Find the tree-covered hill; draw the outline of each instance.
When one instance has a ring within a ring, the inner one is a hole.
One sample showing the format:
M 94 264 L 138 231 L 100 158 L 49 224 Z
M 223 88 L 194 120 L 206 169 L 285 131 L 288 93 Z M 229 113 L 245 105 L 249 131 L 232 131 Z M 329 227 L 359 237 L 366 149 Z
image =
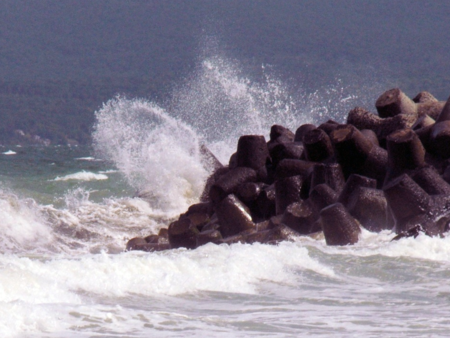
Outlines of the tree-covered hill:
M 450 3 L 443 1 L 399 0 L 395 1 L 345 0 L 247 0 L 177 0 L 172 1 L 150 0 L 38 0 L 2 0 L 0 4 L 0 144 L 18 141 L 15 130 L 19 129 L 30 135 L 39 135 L 56 143 L 65 143 L 68 139 L 88 144 L 96 108 L 117 93 L 125 93 L 131 96 L 164 98 L 170 92 L 170 88 L 192 70 L 201 55 L 206 37 L 213 34 L 219 42 L 219 49 L 228 56 L 239 60 L 250 74 L 262 64 L 272 64 L 283 77 L 309 79 L 306 84 L 313 88 L 325 84 L 340 71 L 357 70 L 371 68 L 379 78 L 387 78 L 386 83 L 398 85 L 411 95 L 421 90 L 428 90 L 441 99 L 446 99 L 450 92 L 450 20 Z

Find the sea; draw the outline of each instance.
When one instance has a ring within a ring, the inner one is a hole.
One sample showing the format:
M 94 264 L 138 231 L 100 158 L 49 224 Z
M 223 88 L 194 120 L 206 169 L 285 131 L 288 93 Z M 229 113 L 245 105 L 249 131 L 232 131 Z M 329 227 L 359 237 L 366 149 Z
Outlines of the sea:
M 357 245 L 337 247 L 327 246 L 323 238 L 300 237 L 275 245 L 257 244 L 205 245 L 194 250 L 178 249 L 152 253 L 124 250 L 129 238 L 157 233 L 199 199 L 206 179 L 213 170 L 211 161 L 203 157 L 201 147 L 206 146 L 224 165 L 235 150 L 240 134 L 269 135 L 271 124 L 281 124 L 294 130 L 303 123 L 320 123 L 332 118 L 343 122 L 348 111 L 356 105 L 373 107 L 375 98 L 387 89 L 370 82 L 366 86 L 337 79 L 328 86 L 314 91 L 293 90 L 279 79 L 270 67 L 263 67 L 260 77 L 251 79 L 235 63 L 218 56 L 203 59 L 192 74 L 175 87 L 170 99 L 162 101 L 116 95 L 94 112 L 96 121 L 92 129 L 92 144 L 87 146 L 45 146 L 0 145 L 0 337 L 273 337 L 445 337 L 450 333 L 450 237 L 431 238 L 424 235 L 392 242 L 394 234 L 389 231 L 374 233 L 363 230 Z

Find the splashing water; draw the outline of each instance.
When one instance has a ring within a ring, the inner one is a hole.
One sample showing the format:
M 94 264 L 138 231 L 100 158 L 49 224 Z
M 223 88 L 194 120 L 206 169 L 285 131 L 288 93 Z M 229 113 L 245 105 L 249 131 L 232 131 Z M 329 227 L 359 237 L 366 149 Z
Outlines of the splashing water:
M 192 126 L 222 162 L 226 163 L 236 147 L 240 135 L 253 134 L 263 135 L 268 138 L 271 126 L 278 123 L 294 131 L 301 125 L 307 123 L 319 124 L 331 118 L 339 122 L 345 122 L 348 111 L 356 106 L 369 108 L 374 99 L 372 95 L 382 90 L 380 83 L 372 81 L 369 85 L 365 79 L 361 80 L 353 76 L 346 85 L 342 79 L 337 78 L 334 83 L 322 88 L 309 92 L 303 88 L 294 90 L 278 78 L 272 67 L 263 65 L 261 78 L 258 82 L 243 75 L 237 63 L 218 56 L 207 56 L 188 80 L 181 86 L 177 87 L 169 104 L 171 113 Z
M 178 213 L 196 201 L 202 190 L 203 183 L 207 176 L 207 171 L 202 165 L 198 138 L 194 131 L 187 125 L 178 120 L 171 117 L 161 108 L 155 104 L 141 99 L 129 99 L 118 96 L 105 104 L 101 110 L 96 113 L 97 122 L 93 136 L 95 148 L 115 163 L 134 188 L 140 191 L 145 191 L 145 195 L 151 200 L 153 206 L 161 209 L 168 213 Z
M 272 124 L 282 124 L 295 130 L 298 122 L 308 117 L 299 115 L 296 104 L 287 87 L 279 80 L 265 72 L 263 82 L 254 82 L 241 75 L 239 70 L 234 64 L 220 57 L 212 57 L 204 60 L 201 66 L 189 81 L 175 93 L 172 101 L 174 114 L 195 127 L 202 136 L 210 142 L 224 141 L 234 146 L 241 135 L 250 134 L 258 134 L 268 136 Z
M 223 164 L 227 164 L 230 156 L 234 151 L 239 137 L 246 134 L 268 135 L 273 124 L 280 124 L 294 131 L 303 123 L 320 123 L 330 117 L 342 123 L 347 112 L 356 105 L 360 96 L 367 96 L 362 87 L 358 91 L 358 95 L 351 94 L 354 88 L 344 87 L 339 79 L 335 85 L 309 93 L 302 91 L 294 93 L 280 80 L 274 75 L 270 67 L 262 67 L 262 81 L 252 81 L 244 76 L 236 64 L 217 56 L 205 58 L 195 72 L 181 85 L 177 87 L 165 108 L 143 99 L 129 99 L 119 96 L 109 101 L 96 113 L 97 121 L 93 135 L 94 148 L 114 163 L 136 190 L 145 192 L 145 196 L 151 200 L 152 206 L 175 215 L 183 211 L 191 204 L 196 202 L 201 194 L 204 182 L 211 170 L 211 166 L 207 165 L 200 151 L 200 145 L 205 144 Z

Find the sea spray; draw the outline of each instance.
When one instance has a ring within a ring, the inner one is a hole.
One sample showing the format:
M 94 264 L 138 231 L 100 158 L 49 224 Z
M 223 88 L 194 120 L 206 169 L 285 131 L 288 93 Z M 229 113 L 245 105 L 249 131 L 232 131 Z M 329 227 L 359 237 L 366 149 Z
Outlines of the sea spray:
M 0 253 L 5 253 L 18 252 L 35 249 L 49 245 L 53 241 L 54 237 L 51 229 L 39 209 L 39 205 L 31 198 L 21 199 L 13 193 L 9 191 L 0 189 Z
M 202 144 L 207 146 L 223 164 L 227 164 L 230 156 L 234 151 L 239 136 L 247 134 L 267 135 L 271 125 L 280 124 L 294 130 L 303 123 L 322 123 L 325 117 L 341 121 L 350 108 L 354 106 L 361 96 L 368 96 L 369 87 L 362 86 L 358 88 L 359 96 L 351 94 L 353 86 L 345 86 L 338 78 L 334 85 L 309 93 L 303 90 L 294 91 L 279 79 L 270 67 L 262 66 L 262 78 L 257 82 L 244 75 L 238 63 L 216 55 L 206 57 L 186 80 L 175 88 L 171 98 L 162 105 L 142 99 L 130 99 L 118 96 L 106 103 L 96 114 L 97 121 L 93 133 L 94 148 L 106 159 L 112 161 L 141 196 L 145 196 L 154 206 L 174 215 L 183 211 L 200 197 L 205 179 L 211 171 L 211 167 L 205 164 L 199 150 Z
M 198 64 L 194 72 L 182 83 L 175 87 L 172 97 L 167 104 L 171 113 L 192 126 L 205 140 L 222 161 L 227 161 L 229 157 L 236 147 L 236 142 L 241 135 L 256 134 L 267 136 L 272 124 L 280 124 L 294 131 L 302 124 L 309 123 L 319 124 L 328 119 L 344 122 L 347 112 L 356 105 L 371 108 L 375 99 L 374 94 L 382 90 L 381 84 L 375 80 L 371 83 L 346 74 L 349 80 L 345 82 L 339 75 L 327 86 L 312 90 L 299 85 L 303 79 L 295 79 L 296 87 L 289 85 L 292 80 L 283 81 L 274 68 L 269 65 L 262 65 L 259 75 L 251 77 L 244 73 L 238 61 L 232 61 L 222 56 L 214 47 L 215 56 L 204 52 L 204 57 Z
M 118 96 L 104 104 L 103 108 L 96 113 L 97 121 L 93 135 L 95 149 L 108 159 L 112 161 L 125 176 L 130 184 L 142 195 L 148 199 L 154 208 L 158 208 L 169 214 L 175 214 L 181 212 L 198 199 L 202 191 L 204 182 L 209 172 L 202 165 L 199 139 L 191 127 L 167 114 L 164 110 L 155 104 L 141 99 L 129 99 Z
M 299 121 L 307 118 L 307 116 L 299 116 L 295 101 L 288 89 L 280 80 L 266 73 L 262 81 L 251 81 L 248 77 L 244 76 L 238 66 L 223 58 L 214 55 L 202 61 L 197 69 L 187 81 L 175 91 L 172 99 L 171 106 L 174 114 L 194 127 L 209 142 L 225 141 L 233 146 L 240 135 L 251 134 L 258 134 L 265 135 L 272 124 L 279 123 L 294 128 Z
M 65 208 L 59 209 L 49 206 L 42 206 L 43 212 L 54 227 L 53 231 L 58 240 L 60 252 L 70 252 L 77 255 L 88 253 L 97 253 L 102 252 L 117 253 L 122 252 L 126 241 L 129 237 L 151 233 L 157 233 L 160 228 L 169 222 L 170 217 L 159 210 L 154 210 L 147 201 L 139 198 L 105 198 L 101 204 L 90 201 L 91 192 L 80 187 L 67 192 L 64 197 L 65 203 Z

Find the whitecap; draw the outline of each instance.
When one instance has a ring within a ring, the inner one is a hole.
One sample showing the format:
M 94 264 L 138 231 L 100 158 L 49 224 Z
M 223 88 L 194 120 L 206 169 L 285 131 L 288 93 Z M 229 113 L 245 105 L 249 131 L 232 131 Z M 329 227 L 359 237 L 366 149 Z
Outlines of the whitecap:
M 108 170 L 100 171 L 98 172 L 101 174 L 115 173 L 119 172 L 119 170 L 111 169 Z
M 1 153 L 4 155 L 13 155 L 17 154 L 17 153 L 11 150 L 8 150 L 8 151 Z
M 61 181 L 76 180 L 85 181 L 100 180 L 104 180 L 108 179 L 108 176 L 104 174 L 98 174 L 90 172 L 84 171 L 83 171 L 75 173 L 60 177 L 56 177 L 53 181 Z
M 75 158 L 75 160 L 82 161 L 102 161 L 101 159 L 97 159 L 93 157 L 89 156 L 90 157 L 83 157 Z

